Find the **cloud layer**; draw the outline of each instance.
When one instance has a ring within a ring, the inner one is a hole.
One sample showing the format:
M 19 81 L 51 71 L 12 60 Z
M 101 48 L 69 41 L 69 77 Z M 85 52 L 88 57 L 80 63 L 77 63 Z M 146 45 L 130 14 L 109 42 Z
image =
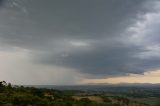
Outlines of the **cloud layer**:
M 31 63 L 37 65 L 62 67 L 67 69 L 72 69 L 86 77 L 97 78 L 126 75 L 133 73 L 137 74 L 141 74 L 148 70 L 160 69 L 160 57 L 159 53 L 160 49 L 159 37 L 160 17 L 160 1 L 132 0 L 103 0 L 99 1 L 95 0 L 50 0 L 7 0 L 1 5 L 0 12 L 1 15 L 0 20 L 0 50 L 2 51 L 13 52 L 17 48 L 29 51 Z

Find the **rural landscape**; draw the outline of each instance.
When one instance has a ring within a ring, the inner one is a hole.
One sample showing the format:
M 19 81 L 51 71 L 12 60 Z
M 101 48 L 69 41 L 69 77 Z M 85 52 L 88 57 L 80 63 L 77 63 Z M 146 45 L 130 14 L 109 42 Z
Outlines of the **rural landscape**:
M 75 88 L 74 90 L 70 90 L 66 88 L 61 86 L 61 90 L 50 89 L 42 88 L 29 87 L 19 86 L 13 86 L 9 83 L 4 82 L 6 81 L 1 81 L 0 84 L 0 106 L 160 106 L 160 89 L 158 86 L 146 87 L 135 87 L 137 86 L 131 87 L 123 86 L 119 87 L 113 86 L 99 86 L 91 85 L 80 86 L 76 88 L 73 86 L 71 87 Z
M 160 0 L 0 0 L 0 106 L 160 106 Z

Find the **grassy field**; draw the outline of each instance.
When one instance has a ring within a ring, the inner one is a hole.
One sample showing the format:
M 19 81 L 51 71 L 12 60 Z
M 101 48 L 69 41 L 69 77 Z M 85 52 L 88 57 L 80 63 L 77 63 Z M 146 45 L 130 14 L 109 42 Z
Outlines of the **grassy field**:
M 150 104 L 152 106 L 160 106 L 160 105 L 157 104 L 160 104 L 160 98 L 152 97 L 146 97 L 144 98 L 129 98 L 136 101 L 141 102 L 148 104 Z
M 76 100 L 80 100 L 84 98 L 86 98 L 92 101 L 99 103 L 104 103 L 103 98 L 99 96 L 71 96 Z

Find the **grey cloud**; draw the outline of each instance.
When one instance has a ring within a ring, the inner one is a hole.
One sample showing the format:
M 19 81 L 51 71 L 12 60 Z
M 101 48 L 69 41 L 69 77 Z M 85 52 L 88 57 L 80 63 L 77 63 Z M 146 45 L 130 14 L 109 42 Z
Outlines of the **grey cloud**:
M 3 3 L 3 0 L 0 0 L 0 7 Z
M 42 57 L 44 58 L 39 58 L 41 62 L 45 62 L 47 64 L 53 64 L 60 65 L 73 68 L 78 69 L 83 73 L 92 74 L 98 76 L 120 75 L 122 75 L 132 73 L 140 73 L 144 72 L 139 65 L 139 64 L 143 61 L 136 57 L 135 56 L 136 54 L 145 50 L 139 47 L 138 48 L 133 46 L 126 47 L 122 45 L 113 45 L 109 47 L 108 47 L 104 45 L 95 45 L 95 47 L 88 51 L 87 50 L 85 51 L 78 50 L 75 52 L 67 53 L 69 54 L 65 57 L 64 57 L 59 54 L 58 53 L 56 57 L 53 57 L 56 55 L 42 55 L 38 57 Z
M 46 1 L 41 0 L 39 1 L 30 1 L 22 0 L 26 3 L 24 7 L 29 13 L 28 17 L 19 7 L 18 10 L 14 4 L 12 7 L 6 7 L 6 12 L 0 13 L 3 15 L 1 20 L 3 24 L 2 23 L 1 30 L 1 38 L 5 42 L 17 45 L 33 47 L 42 44 L 46 45 L 46 42 L 50 42 L 54 40 L 61 39 L 102 39 L 102 37 L 110 37 L 117 36 L 132 20 L 136 18 L 137 11 L 138 13 L 140 8 L 142 11 L 141 6 L 143 2 L 137 0 L 133 1 L 123 0 L 123 2 L 115 0 L 109 1 L 103 0 L 99 2 L 97 0 L 89 1 L 83 1 L 85 0 L 77 1 L 72 0 L 66 1 L 54 1 L 50 0 Z M 19 5 L 23 5 L 25 4 L 17 1 L 14 1 Z M 22 6 L 17 6 L 20 7 Z
M 123 35 L 128 27 L 129 27 L 139 19 L 138 15 L 143 15 L 151 11 L 146 5 L 147 0 L 79 0 L 33 0 L 15 0 L 6 2 L 2 9 L 0 9 L 0 14 L 3 14 L 0 18 L 1 25 L 0 26 L 0 44 L 5 44 L 9 46 L 14 46 L 27 49 L 32 51 L 32 61 L 43 64 L 60 66 L 72 68 L 77 70 L 81 73 L 85 73 L 90 74 L 94 76 L 121 75 L 132 73 L 142 73 L 147 70 L 154 68 L 158 68 L 159 59 L 144 59 L 137 56 L 141 53 L 147 52 L 147 49 L 142 45 L 137 46 L 127 41 L 130 35 Z M 72 44 L 72 41 L 85 43 L 87 45 L 76 45 Z M 152 32 L 153 34 L 156 32 Z

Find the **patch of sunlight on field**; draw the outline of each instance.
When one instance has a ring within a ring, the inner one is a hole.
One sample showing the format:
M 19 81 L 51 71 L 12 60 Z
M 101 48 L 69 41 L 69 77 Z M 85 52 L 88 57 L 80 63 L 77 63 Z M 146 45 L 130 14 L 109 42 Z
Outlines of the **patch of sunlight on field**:
M 102 98 L 99 96 L 73 96 L 74 99 L 79 100 L 83 98 L 87 98 L 92 101 L 99 103 L 104 103 Z

